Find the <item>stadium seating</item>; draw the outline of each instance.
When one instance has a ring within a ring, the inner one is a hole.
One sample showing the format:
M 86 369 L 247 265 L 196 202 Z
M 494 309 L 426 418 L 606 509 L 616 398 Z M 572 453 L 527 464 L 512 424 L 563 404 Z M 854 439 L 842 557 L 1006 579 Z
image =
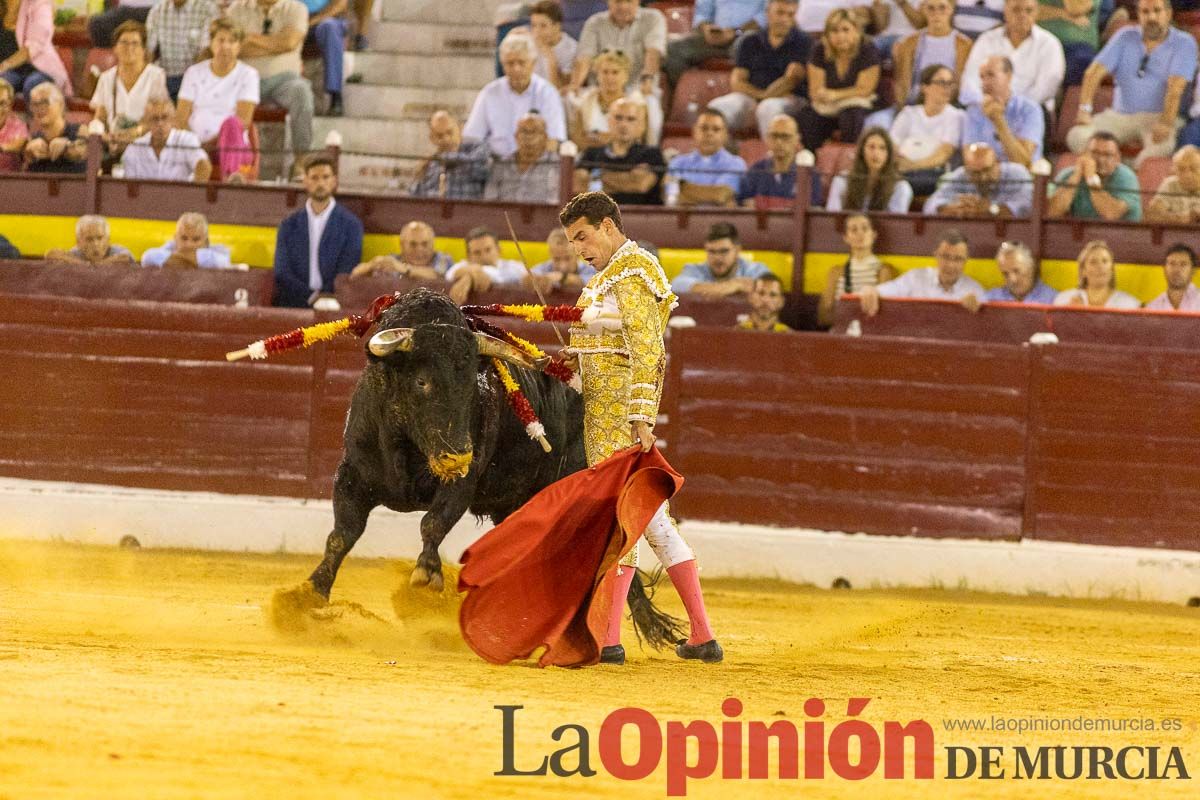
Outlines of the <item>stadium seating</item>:
M 1157 190 L 1159 186 L 1172 172 L 1172 160 L 1168 157 L 1146 158 L 1139 167 L 1137 173 L 1140 186 L 1146 195 L 1143 199 L 1144 203 Z
M 1051 137 L 1050 144 L 1053 151 L 1062 151 L 1067 149 L 1067 133 L 1076 123 L 1080 98 L 1080 86 L 1072 86 L 1065 90 L 1064 95 Z M 1094 114 L 1106 109 L 1112 104 L 1113 88 L 1112 84 L 1102 84 L 1097 90 L 1093 102 Z
M 76 96 L 90 99 L 92 95 L 100 74 L 117 64 L 114 51 L 108 48 L 99 48 L 93 47 L 88 52 L 84 62 L 84 74 L 79 77 L 79 84 L 75 86 Z
M 681 77 L 675 89 L 670 110 L 665 120 L 664 133 L 670 135 L 689 133 L 699 113 L 709 101 L 730 91 L 729 75 L 727 71 L 690 70 Z
M 816 152 L 815 168 L 821 184 L 820 196 L 824 200 L 827 196 L 833 176 L 849 170 L 853 164 L 855 152 L 855 145 L 844 143 L 827 143 Z
M 739 141 L 739 154 L 747 164 L 748 166 L 763 158 L 767 155 L 768 151 L 766 143 L 761 138 L 748 138 Z
M 691 32 L 694 7 L 691 2 L 656 2 L 648 6 L 663 13 L 666 18 L 668 36 L 681 36 Z

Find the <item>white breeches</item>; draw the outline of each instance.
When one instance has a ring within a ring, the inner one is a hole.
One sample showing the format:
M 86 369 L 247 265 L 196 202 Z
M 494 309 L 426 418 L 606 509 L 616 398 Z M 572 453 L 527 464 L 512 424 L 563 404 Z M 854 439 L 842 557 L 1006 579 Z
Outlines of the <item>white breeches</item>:
M 669 502 L 664 502 L 659 508 L 644 531 L 643 537 L 649 545 L 662 565 L 666 569 L 695 558 L 694 554 L 681 535 L 675 522 L 669 514 Z M 621 565 L 638 566 L 638 548 L 634 547 L 621 561 Z

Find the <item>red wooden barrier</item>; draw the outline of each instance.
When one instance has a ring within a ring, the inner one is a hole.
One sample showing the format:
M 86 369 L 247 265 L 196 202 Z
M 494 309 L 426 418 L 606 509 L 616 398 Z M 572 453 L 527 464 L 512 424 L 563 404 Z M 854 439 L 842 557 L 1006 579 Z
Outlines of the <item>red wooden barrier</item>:
M 1200 314 L 1187 312 L 1167 312 L 1140 310 L 1117 310 L 1007 303 L 985 304 L 974 314 L 952 301 L 886 299 L 875 317 L 862 315 L 857 297 L 848 295 L 837 303 L 832 333 L 844 335 L 852 321 L 857 321 L 863 334 L 959 341 L 985 341 L 1020 344 L 1038 332 L 1053 332 L 1060 341 L 1153 348 L 1200 350 Z
M 678 401 L 670 411 L 675 429 L 670 459 L 688 480 L 678 502 L 680 515 L 700 518 L 887 534 L 966 535 L 984 538 L 1019 538 L 1023 494 L 1024 420 L 1026 408 L 1024 355 L 1017 347 L 800 335 L 789 336 L 685 330 L 676 332 L 672 342 Z
M 181 270 L 105 265 L 87 266 L 41 261 L 26 261 L 0 260 L 0 294 L 49 295 L 102 299 L 122 299 L 231 305 L 235 303 L 238 290 L 245 290 L 246 305 L 269 306 L 272 300 L 273 275 L 270 270 L 257 269 L 248 271 L 203 269 Z
M 1193 522 L 1200 511 L 1200 413 L 1200 384 L 1188 350 L 1068 344 L 1044 347 L 980 342 L 918 340 L 883 336 L 778 335 L 698 327 L 671 331 L 670 374 L 664 408 L 670 419 L 669 457 L 688 479 L 677 506 L 688 517 L 884 534 L 1012 539 L 1022 537 L 1123 545 L 1200 549 Z M 347 337 L 260 363 L 226 363 L 224 352 L 317 319 L 310 311 L 0 295 L 0 357 L 16 378 L 0 400 L 0 475 L 159 488 L 327 498 L 340 452 L 344 413 L 364 359 L 362 342 Z

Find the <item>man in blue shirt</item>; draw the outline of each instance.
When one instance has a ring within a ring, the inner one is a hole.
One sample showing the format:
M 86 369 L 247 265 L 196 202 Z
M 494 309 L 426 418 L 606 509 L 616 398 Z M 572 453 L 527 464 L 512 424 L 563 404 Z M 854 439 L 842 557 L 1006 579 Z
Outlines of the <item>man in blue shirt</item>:
M 677 180 L 680 184 L 678 203 L 682 205 L 712 205 L 733 206 L 741 177 L 747 168 L 743 159 L 727 151 L 728 129 L 723 114 L 713 109 L 707 108 L 702 111 L 693 127 L 693 137 L 697 150 L 675 156 L 668 165 L 668 178 Z
M 745 295 L 752 291 L 754 280 L 770 273 L 769 269 L 761 263 L 749 261 L 741 257 L 740 238 L 736 227 L 726 221 L 711 225 L 705 241 L 706 263 L 685 265 L 682 271 L 672 282 L 672 289 L 678 296 L 687 293 L 709 297 L 728 297 L 736 295 Z
M 1197 44 L 1192 35 L 1171 27 L 1172 7 L 1166 0 L 1138 0 L 1139 26 L 1122 28 L 1110 39 L 1086 71 L 1081 87 L 1077 123 L 1067 134 L 1068 147 L 1075 153 L 1083 153 L 1095 131 L 1104 131 L 1114 134 L 1119 145 L 1140 140 L 1142 148 L 1135 162 L 1135 168 L 1146 158 L 1171 155 L 1175 147 L 1181 97 L 1197 68 Z M 1112 108 L 1093 115 L 1093 101 L 1099 85 L 1110 74 L 1116 86 Z
M 692 18 L 694 29 L 689 35 L 668 45 L 663 65 L 669 83 L 673 87 L 688 68 L 711 58 L 731 58 L 735 40 L 744 33 L 766 27 L 766 10 L 767 0 L 696 0 Z
M 766 136 L 769 155 L 752 165 L 741 179 L 737 198 L 740 205 L 747 207 L 763 206 L 768 208 L 793 205 L 795 194 L 797 173 L 795 159 L 800 147 L 798 126 L 794 118 L 786 114 L 779 114 L 771 121 Z
M 943 176 L 936 191 L 927 201 L 923 210 L 925 214 L 964 218 L 975 217 L 1026 217 L 1031 213 L 1033 181 L 1031 174 L 1021 165 L 1014 163 L 1001 163 L 992 147 L 983 143 L 972 143 L 963 152 L 963 166 Z
M 1001 243 L 996 255 L 997 267 L 1004 277 L 1005 285 L 989 290 L 983 297 L 983 302 L 1003 302 L 1053 304 L 1058 292 L 1041 281 L 1040 265 L 1036 262 L 1027 246 L 1020 242 L 1005 242 Z
M 966 110 L 961 140 L 963 147 L 976 142 L 986 143 L 994 149 L 1000 161 L 1010 161 L 1028 168 L 1041 157 L 1045 123 L 1042 110 L 1033 102 L 1012 92 L 1013 65 L 1009 58 L 1004 56 L 993 56 L 985 61 L 979 70 L 983 94 L 981 102 L 969 105 Z
M 1120 150 L 1114 134 L 1098 130 L 1089 141 L 1087 151 L 1074 166 L 1061 171 L 1047 187 L 1049 197 L 1046 214 L 1050 218 L 1071 217 L 1089 219 L 1140 221 L 1142 213 L 1139 183 L 1135 171 L 1121 162 Z
M 348 0 L 302 0 L 309 10 L 309 28 L 305 44 L 309 46 L 317 45 L 322 53 L 325 90 L 329 96 L 328 116 L 340 117 L 343 113 L 342 91 L 343 87 L 343 66 L 346 32 L 346 22 L 341 16 L 347 8 Z

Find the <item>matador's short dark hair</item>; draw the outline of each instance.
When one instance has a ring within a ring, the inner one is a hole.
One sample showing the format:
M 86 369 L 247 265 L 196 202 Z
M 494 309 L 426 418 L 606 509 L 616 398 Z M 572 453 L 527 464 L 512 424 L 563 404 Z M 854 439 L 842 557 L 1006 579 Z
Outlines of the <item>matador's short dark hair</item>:
M 604 192 L 586 192 L 577 195 L 564 206 L 559 217 L 561 225 L 565 228 L 582 218 L 586 219 L 591 226 L 599 226 L 604 218 L 611 218 L 618 231 L 624 233 L 619 207 L 614 200 Z

